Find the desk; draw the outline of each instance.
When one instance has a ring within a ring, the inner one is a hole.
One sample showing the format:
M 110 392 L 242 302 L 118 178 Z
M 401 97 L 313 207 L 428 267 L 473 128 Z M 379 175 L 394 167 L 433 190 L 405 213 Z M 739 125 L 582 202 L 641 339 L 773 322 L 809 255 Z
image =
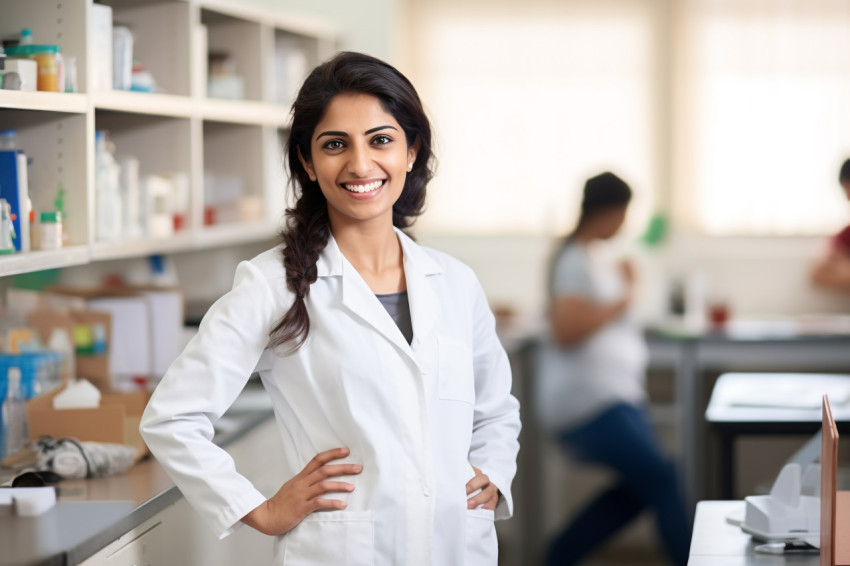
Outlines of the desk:
M 823 394 L 829 395 L 833 409 L 833 415 L 842 432 L 850 431 L 850 375 L 778 373 L 728 373 L 720 376 L 716 382 L 705 415 L 706 420 L 718 434 L 721 447 L 721 498 L 735 498 L 734 481 L 735 463 L 734 442 L 739 435 L 802 434 L 816 434 L 821 428 L 821 399 Z
M 676 442 L 680 448 L 681 468 L 687 500 L 693 504 L 697 501 L 714 497 L 709 489 L 706 472 L 709 465 L 707 424 L 704 417 L 710 394 L 710 383 L 705 380 L 707 372 L 834 372 L 843 373 L 850 372 L 850 334 L 814 334 L 815 328 L 799 327 L 799 334 L 792 332 L 795 327 L 781 325 L 772 330 L 769 325 L 741 325 L 741 330 L 693 336 L 677 336 L 654 332 L 649 332 L 650 367 L 654 369 L 669 369 L 674 370 L 679 429 Z
M 819 566 L 819 554 L 815 553 L 776 555 L 756 553 L 754 549 L 755 545 L 750 535 L 742 532 L 739 527 L 729 524 L 726 520 L 727 516 L 734 513 L 743 513 L 744 501 L 702 501 L 697 504 L 688 566 Z

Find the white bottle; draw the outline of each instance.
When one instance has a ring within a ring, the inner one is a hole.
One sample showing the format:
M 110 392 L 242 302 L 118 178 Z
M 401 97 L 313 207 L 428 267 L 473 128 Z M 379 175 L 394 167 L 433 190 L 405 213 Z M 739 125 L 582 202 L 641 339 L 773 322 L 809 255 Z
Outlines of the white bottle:
M 48 342 L 48 348 L 61 354 L 62 358 L 60 370 L 60 375 L 62 383 L 68 383 L 76 378 L 75 361 L 75 349 L 69 333 L 65 328 L 55 327 L 51 332 Z M 45 389 L 52 388 L 55 384 L 46 384 Z
M 16 454 L 24 448 L 28 441 L 28 436 L 25 404 L 21 392 L 21 372 L 19 367 L 9 367 L 7 377 L 8 388 L 6 398 L 2 405 L 3 428 L 5 432 L 5 455 L 11 455 Z
M 113 241 L 120 238 L 122 231 L 121 224 L 123 207 L 121 201 L 120 189 L 119 185 L 120 169 L 108 145 L 105 131 L 99 129 L 96 133 L 96 146 L 95 150 L 96 170 L 95 186 L 96 190 L 96 236 L 98 241 Z

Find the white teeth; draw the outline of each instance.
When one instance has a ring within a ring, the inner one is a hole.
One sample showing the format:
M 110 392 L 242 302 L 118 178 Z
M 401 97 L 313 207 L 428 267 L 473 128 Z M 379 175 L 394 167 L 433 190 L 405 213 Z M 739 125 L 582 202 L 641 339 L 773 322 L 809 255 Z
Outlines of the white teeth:
M 345 184 L 344 187 L 348 190 L 352 192 L 361 193 L 365 193 L 373 191 L 380 187 L 384 181 L 379 180 L 371 183 L 365 184 Z

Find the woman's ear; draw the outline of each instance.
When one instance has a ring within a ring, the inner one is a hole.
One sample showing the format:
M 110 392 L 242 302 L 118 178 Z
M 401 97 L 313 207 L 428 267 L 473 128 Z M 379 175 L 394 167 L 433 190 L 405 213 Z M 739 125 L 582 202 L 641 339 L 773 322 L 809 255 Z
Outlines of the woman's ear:
M 412 167 L 416 160 L 420 146 L 420 140 L 418 135 L 416 139 L 408 148 L 408 171 L 412 170 Z
M 317 177 L 314 169 L 311 162 L 307 161 L 302 154 L 300 146 L 297 147 L 298 158 L 309 177 L 311 181 L 317 181 Z

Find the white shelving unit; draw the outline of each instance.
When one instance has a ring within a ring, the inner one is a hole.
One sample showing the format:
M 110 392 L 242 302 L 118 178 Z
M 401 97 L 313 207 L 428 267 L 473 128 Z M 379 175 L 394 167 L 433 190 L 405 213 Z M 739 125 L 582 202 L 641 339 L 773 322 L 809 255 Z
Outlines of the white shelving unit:
M 322 22 L 238 5 L 238 0 L 97 0 L 112 7 L 113 21 L 132 28 L 135 53 L 155 78 L 157 93 L 110 90 L 93 91 L 95 51 L 92 20 L 93 0 L 3 0 L 0 36 L 7 37 L 26 27 L 32 29 L 36 43 L 59 43 L 64 57 L 76 57 L 80 93 L 21 92 L 0 90 L 0 129 L 17 129 L 18 146 L 30 157 L 29 188 L 35 211 L 52 210 L 59 186 L 64 187 L 68 246 L 58 251 L 35 251 L 0 257 L 0 277 L 99 261 L 230 245 L 267 239 L 276 233 L 284 204 L 285 184 L 281 141 L 286 138 L 290 107 L 295 87 L 314 66 L 331 55 L 336 43 L 334 30 Z M 95 131 L 108 129 L 117 154 L 138 157 L 140 175 L 169 173 L 187 176 L 189 188 L 189 209 L 184 227 L 167 239 L 145 238 L 105 242 L 96 240 Z M 205 225 L 205 175 L 233 179 L 259 204 L 256 219 Z M 244 98 L 238 101 L 207 97 L 207 52 L 227 50 L 244 82 Z

